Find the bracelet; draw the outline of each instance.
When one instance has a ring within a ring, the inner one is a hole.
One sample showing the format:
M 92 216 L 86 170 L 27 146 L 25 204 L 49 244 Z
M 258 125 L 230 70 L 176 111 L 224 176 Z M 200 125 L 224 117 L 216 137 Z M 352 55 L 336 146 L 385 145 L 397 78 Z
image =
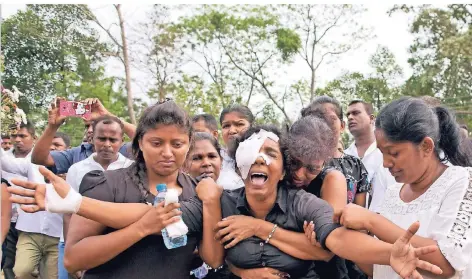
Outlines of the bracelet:
M 265 242 L 266 244 L 269 243 L 270 239 L 272 238 L 274 233 L 278 226 L 276 223 L 273 228 Z

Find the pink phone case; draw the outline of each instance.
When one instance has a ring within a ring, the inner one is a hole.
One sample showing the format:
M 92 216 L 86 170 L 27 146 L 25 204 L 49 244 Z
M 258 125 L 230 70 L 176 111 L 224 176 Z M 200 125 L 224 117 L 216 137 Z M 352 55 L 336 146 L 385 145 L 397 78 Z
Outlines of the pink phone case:
M 60 115 L 63 116 L 67 116 L 78 117 L 82 118 L 89 119 L 91 115 L 91 107 L 90 105 L 86 105 L 80 102 L 70 101 L 61 100 L 60 103 Z

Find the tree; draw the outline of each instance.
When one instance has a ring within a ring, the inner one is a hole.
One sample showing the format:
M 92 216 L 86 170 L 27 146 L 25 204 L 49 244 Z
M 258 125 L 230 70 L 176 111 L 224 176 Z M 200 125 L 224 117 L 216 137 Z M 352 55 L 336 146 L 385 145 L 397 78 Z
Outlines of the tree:
M 214 88 L 206 88 L 203 80 L 196 76 L 190 76 L 184 75 L 182 79 L 168 86 L 168 92 L 174 97 L 176 102 L 184 108 L 190 115 L 194 115 L 202 113 L 208 113 L 218 118 L 219 115 L 223 108 L 217 99 L 218 99 L 217 95 L 214 92 L 218 89 Z
M 317 94 L 326 94 L 340 100 L 345 107 L 351 101 L 355 99 L 360 99 L 373 104 L 375 108 L 379 111 L 383 105 L 391 101 L 400 95 L 400 90 L 399 79 L 403 73 L 401 67 L 397 64 L 394 56 L 389 49 L 383 46 L 379 46 L 374 54 L 370 57 L 369 64 L 372 68 L 373 72 L 367 75 L 358 72 L 350 73 L 346 73 L 339 78 L 328 83 L 326 87 L 317 91 Z
M 409 61 L 415 72 L 407 84 L 410 92 L 417 93 L 414 95 L 435 95 L 442 98 L 446 103 L 456 108 L 466 108 L 470 106 L 469 100 L 472 96 L 472 88 L 470 81 L 472 74 L 472 48 L 469 43 L 472 39 L 471 16 L 472 4 L 448 5 L 447 9 L 433 8 L 429 6 L 421 6 L 411 28 L 411 32 L 415 35 L 415 39 L 410 48 L 411 57 Z
M 16 85 L 25 95 L 21 103 L 27 113 L 30 109 L 47 105 L 54 96 L 67 94 L 69 92 L 57 92 L 57 86 L 63 82 L 68 73 L 78 72 L 85 79 L 91 76 L 102 60 L 102 52 L 106 51 L 106 45 L 99 43 L 97 32 L 88 26 L 87 16 L 82 12 L 88 8 L 81 5 L 27 5 L 26 11 L 21 11 L 4 21 L 2 25 L 2 50 L 5 60 L 5 70 L 2 74 L 2 81 L 6 87 Z
M 285 63 L 289 63 L 291 59 L 299 50 L 301 43 L 299 36 L 293 30 L 283 27 L 280 23 L 278 17 L 271 12 L 271 7 L 241 6 L 233 6 L 229 7 L 212 5 L 204 7 L 200 13 L 184 20 L 181 25 L 188 33 L 193 35 L 199 44 L 210 45 L 216 45 L 233 67 L 252 82 L 251 91 L 245 96 L 248 101 L 252 97 L 256 84 L 260 91 L 282 114 L 286 120 L 291 121 L 283 104 L 285 101 L 276 93 L 274 75 L 269 71 L 280 68 Z M 212 75 L 220 78 L 224 77 L 223 71 L 217 69 Z
M 287 5 L 289 12 L 287 18 L 289 25 L 293 25 L 299 34 L 303 42 L 299 54 L 307 64 L 310 70 L 310 83 L 309 100 L 312 101 L 315 96 L 316 79 L 318 70 L 323 63 L 336 61 L 339 56 L 349 51 L 358 47 L 371 37 L 372 30 L 361 25 L 359 21 L 365 11 L 364 7 L 345 4 L 343 5 L 328 5 Z M 281 12 L 285 12 L 284 8 Z
M 411 32 L 415 38 L 409 50 L 411 55 L 409 62 L 414 71 L 413 76 L 409 78 L 405 86 L 405 92 L 409 95 L 427 95 L 439 97 L 444 104 L 456 110 L 464 122 L 472 123 L 470 116 L 461 115 L 463 111 L 469 111 L 472 106 L 472 86 L 470 82 L 472 75 L 472 47 L 470 43 L 472 39 L 472 4 L 453 4 L 443 8 L 437 8 L 425 5 L 415 9 L 400 7 L 403 12 L 415 12 L 415 19 L 411 27 Z
M 121 4 L 114 4 L 118 19 L 118 23 L 120 30 L 120 37 L 119 39 L 115 37 L 110 29 L 105 28 L 98 18 L 88 9 L 83 11 L 88 15 L 88 18 L 96 23 L 101 29 L 105 31 L 113 43 L 114 51 L 107 54 L 118 58 L 124 67 L 125 73 L 125 80 L 127 95 L 127 106 L 130 119 L 130 123 L 136 124 L 136 116 L 134 111 L 133 100 L 133 95 L 131 85 L 131 69 L 129 54 L 128 44 L 126 35 L 125 22 L 122 12 L 121 8 Z

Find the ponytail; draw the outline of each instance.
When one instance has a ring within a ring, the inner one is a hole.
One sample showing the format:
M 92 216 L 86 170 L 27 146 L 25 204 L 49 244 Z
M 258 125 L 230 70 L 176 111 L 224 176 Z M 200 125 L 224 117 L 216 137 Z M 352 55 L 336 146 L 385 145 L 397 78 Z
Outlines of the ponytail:
M 451 164 L 459 166 L 467 167 L 472 166 L 471 159 L 467 154 L 467 149 L 469 149 L 469 145 L 468 142 L 464 141 L 466 139 L 461 139 L 459 126 L 458 125 L 453 114 L 447 109 L 439 106 L 434 108 L 434 110 L 438 118 L 439 130 L 438 148 L 442 150 L 445 154 L 445 158 L 439 158 L 442 160 L 448 160 Z M 463 147 L 463 143 L 465 144 Z
M 376 119 L 376 129 L 382 130 L 390 141 L 397 142 L 403 142 L 407 141 L 416 144 L 420 144 L 426 137 L 430 137 L 435 143 L 435 152 L 439 159 L 443 162 L 447 160 L 454 165 L 466 167 L 472 166 L 472 143 L 467 139 L 461 138 L 459 127 L 455 119 L 454 114 L 444 107 L 436 107 L 432 108 L 423 101 L 419 99 L 410 97 L 402 97 L 386 105 L 379 113 Z M 439 154 L 444 151 L 444 158 Z

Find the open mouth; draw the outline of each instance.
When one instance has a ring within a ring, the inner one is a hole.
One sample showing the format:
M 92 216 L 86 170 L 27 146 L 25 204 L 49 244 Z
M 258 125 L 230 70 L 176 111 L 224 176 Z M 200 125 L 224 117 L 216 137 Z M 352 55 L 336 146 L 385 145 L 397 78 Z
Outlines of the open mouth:
M 268 178 L 267 174 L 263 173 L 252 173 L 250 177 L 252 185 L 263 185 L 268 179 Z

